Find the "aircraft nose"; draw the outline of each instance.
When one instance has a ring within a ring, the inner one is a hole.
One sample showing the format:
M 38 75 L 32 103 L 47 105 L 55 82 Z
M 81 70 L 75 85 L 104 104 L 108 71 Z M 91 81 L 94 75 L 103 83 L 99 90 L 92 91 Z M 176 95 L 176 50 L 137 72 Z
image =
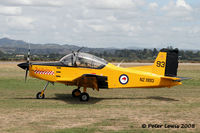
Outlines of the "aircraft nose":
M 19 67 L 25 70 L 29 69 L 29 64 L 27 63 L 22 63 L 18 64 L 18 66 Z

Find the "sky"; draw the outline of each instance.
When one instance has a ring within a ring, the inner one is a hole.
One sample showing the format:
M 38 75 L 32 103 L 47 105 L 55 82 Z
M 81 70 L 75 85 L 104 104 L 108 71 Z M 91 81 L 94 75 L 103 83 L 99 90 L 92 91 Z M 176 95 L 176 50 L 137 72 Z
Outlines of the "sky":
M 8 37 L 13 39 L 22 40 L 33 43 L 49 43 L 70 44 L 79 46 L 94 47 L 99 47 L 104 48 L 104 47 L 127 48 L 131 47 L 152 48 L 160 48 L 170 46 L 176 47 L 182 49 L 200 49 L 200 0 L 0 0 L 0 38 L 4 37 Z

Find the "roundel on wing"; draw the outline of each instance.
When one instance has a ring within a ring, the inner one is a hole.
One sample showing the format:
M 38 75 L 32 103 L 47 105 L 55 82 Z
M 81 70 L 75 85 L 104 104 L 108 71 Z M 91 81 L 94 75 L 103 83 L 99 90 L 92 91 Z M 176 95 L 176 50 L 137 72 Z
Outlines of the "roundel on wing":
M 123 85 L 128 83 L 129 79 L 127 75 L 126 74 L 122 74 L 121 76 L 120 74 L 119 81 L 122 85 L 123 83 Z

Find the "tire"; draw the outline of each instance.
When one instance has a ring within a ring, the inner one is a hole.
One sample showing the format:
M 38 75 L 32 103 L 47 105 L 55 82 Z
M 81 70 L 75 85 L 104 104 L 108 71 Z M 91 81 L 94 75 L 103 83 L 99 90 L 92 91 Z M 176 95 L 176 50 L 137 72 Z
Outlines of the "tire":
M 87 102 L 85 101 L 89 101 L 89 97 L 90 98 L 88 93 L 84 93 L 86 92 L 82 93 L 81 93 L 80 97 L 80 101 Z
M 81 95 L 81 91 L 78 89 L 74 89 L 72 92 L 72 97 L 79 97 Z
M 41 92 L 38 92 L 36 96 L 37 99 L 44 99 L 45 97 L 44 92 L 42 96 L 41 97 Z

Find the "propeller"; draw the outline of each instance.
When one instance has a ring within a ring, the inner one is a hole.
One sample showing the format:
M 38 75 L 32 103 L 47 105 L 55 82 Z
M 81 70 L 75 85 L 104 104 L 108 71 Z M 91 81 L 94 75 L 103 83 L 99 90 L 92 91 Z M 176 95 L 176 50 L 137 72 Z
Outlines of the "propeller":
M 26 70 L 25 75 L 25 82 L 26 82 L 29 69 L 30 61 L 30 43 L 29 46 L 27 57 L 27 61 L 24 63 L 22 63 L 18 64 L 19 67 L 25 70 Z
M 25 78 L 25 82 L 26 82 L 29 69 L 30 59 L 30 43 L 29 46 L 27 57 L 27 61 L 28 67 L 26 69 Z
M 26 69 L 25 76 L 25 83 L 27 79 L 28 71 L 29 71 L 27 67 Z

